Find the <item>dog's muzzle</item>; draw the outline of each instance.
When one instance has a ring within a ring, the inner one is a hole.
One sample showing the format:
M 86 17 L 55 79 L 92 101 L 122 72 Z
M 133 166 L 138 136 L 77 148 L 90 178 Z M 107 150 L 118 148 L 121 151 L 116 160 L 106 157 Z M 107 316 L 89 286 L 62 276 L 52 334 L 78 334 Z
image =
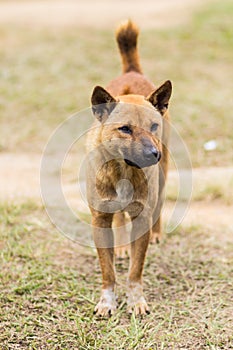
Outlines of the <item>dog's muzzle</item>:
M 161 157 L 161 152 L 153 147 L 153 148 L 149 150 L 145 150 L 143 153 L 143 156 L 139 159 L 140 158 L 130 159 L 126 159 L 125 157 L 124 161 L 125 161 L 127 165 L 135 167 L 139 169 L 142 168 L 151 166 L 156 164 L 160 161 Z

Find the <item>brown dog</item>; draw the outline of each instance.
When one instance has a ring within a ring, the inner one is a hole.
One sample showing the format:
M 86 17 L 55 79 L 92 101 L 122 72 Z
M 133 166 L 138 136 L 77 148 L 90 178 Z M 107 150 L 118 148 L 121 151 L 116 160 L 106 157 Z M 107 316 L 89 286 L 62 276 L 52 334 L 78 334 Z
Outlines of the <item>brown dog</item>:
M 123 63 L 123 75 L 113 80 L 108 86 L 106 90 L 99 86 L 95 87 L 92 96 L 92 109 L 96 120 L 88 136 L 87 146 L 88 150 L 87 183 L 88 202 L 91 210 L 94 239 L 97 248 L 102 274 L 102 294 L 94 312 L 101 316 L 111 315 L 116 310 L 116 297 L 114 293 L 115 282 L 113 218 L 116 222 L 117 230 L 124 238 L 127 234 L 124 212 L 128 214 L 132 223 L 130 240 L 131 244 L 129 277 L 128 278 L 128 311 L 137 314 L 144 314 L 150 311 L 143 295 L 142 282 L 143 267 L 149 240 L 154 241 L 159 240 L 161 230 L 160 213 L 163 201 L 164 186 L 167 170 L 168 153 L 167 148 L 169 128 L 168 123 L 168 105 L 172 89 L 171 81 L 167 81 L 157 88 L 143 76 L 139 62 L 137 47 L 138 28 L 129 21 L 118 29 L 116 36 Z

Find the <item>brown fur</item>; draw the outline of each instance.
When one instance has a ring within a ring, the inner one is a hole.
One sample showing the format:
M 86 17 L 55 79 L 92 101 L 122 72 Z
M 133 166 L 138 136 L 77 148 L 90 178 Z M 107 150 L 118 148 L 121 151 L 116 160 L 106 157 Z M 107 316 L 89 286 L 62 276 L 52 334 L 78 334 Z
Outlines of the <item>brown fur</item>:
M 149 310 L 143 295 L 142 286 L 142 275 L 144 262 L 150 237 L 152 241 L 158 240 L 161 232 L 160 212 L 162 207 L 164 187 L 167 170 L 168 154 L 167 150 L 169 129 L 168 124 L 169 116 L 167 108 L 171 93 L 171 85 L 170 81 L 165 82 L 162 86 L 156 89 L 154 85 L 142 75 L 137 49 L 138 28 L 130 21 L 118 29 L 116 36 L 123 63 L 123 75 L 111 81 L 106 90 L 97 86 L 94 90 L 92 96 L 92 107 L 96 120 L 88 136 L 87 147 L 91 154 L 87 172 L 87 192 L 89 205 L 91 210 L 94 239 L 97 248 L 102 274 L 102 296 L 95 309 L 96 314 L 104 316 L 113 313 L 116 307 L 116 302 L 114 294 L 115 279 L 114 262 L 114 242 L 113 225 L 121 238 L 117 241 L 123 244 L 128 243 L 124 226 L 125 220 L 125 213 L 127 213 L 132 221 L 131 244 L 130 258 L 131 258 L 128 283 L 128 310 L 137 314 L 144 314 Z M 121 210 L 121 205 L 132 195 L 131 199 Z M 115 210 L 108 210 L 110 203 L 117 206 Z M 163 154 L 159 164 L 160 154 Z M 152 130 L 153 126 L 158 129 Z M 162 129 L 162 119 L 164 124 Z M 130 182 L 131 187 L 127 187 Z

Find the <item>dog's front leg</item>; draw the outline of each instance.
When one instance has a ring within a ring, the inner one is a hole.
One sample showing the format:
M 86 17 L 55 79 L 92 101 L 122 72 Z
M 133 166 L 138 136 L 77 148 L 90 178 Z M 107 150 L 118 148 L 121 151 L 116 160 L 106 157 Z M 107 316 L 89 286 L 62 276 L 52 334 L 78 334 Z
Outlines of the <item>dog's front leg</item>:
M 114 294 L 115 280 L 114 257 L 114 241 L 112 228 L 111 227 L 113 214 L 99 213 L 99 212 L 94 215 L 92 220 L 93 228 L 94 239 L 98 254 L 102 273 L 102 291 L 100 300 L 94 309 L 94 313 L 100 316 L 111 316 L 114 312 L 117 306 L 115 292 Z
M 132 230 L 131 253 L 131 257 L 129 274 L 128 285 L 128 294 L 127 292 L 128 300 L 128 312 L 135 312 L 136 315 L 149 313 L 149 308 L 143 295 L 142 276 L 144 264 L 145 259 L 150 237 L 150 231 L 148 230 L 148 219 L 143 217 L 139 218 L 138 216 L 137 220 L 133 220 Z M 147 233 L 144 233 L 145 228 Z

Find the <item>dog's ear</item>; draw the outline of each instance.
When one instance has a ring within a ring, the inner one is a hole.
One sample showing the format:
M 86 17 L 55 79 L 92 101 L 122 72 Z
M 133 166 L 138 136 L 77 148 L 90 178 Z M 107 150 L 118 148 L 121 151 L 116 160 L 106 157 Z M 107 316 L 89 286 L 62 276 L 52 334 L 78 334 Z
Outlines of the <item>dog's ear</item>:
M 170 80 L 168 80 L 149 95 L 146 99 L 147 100 L 157 109 L 163 114 L 165 113 L 168 107 L 168 106 L 172 91 L 172 84 Z
M 110 95 L 105 89 L 99 86 L 96 86 L 93 91 L 91 99 L 93 113 L 96 118 L 101 122 L 104 122 L 108 117 L 115 107 L 117 102 L 115 98 Z

